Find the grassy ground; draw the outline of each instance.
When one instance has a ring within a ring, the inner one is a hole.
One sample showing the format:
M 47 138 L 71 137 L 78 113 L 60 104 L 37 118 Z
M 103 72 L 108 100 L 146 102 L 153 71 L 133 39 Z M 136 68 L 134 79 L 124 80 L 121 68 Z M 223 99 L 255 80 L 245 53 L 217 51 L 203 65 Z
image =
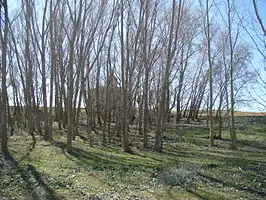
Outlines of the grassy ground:
M 54 135 L 55 141 L 50 143 L 37 138 L 36 146 L 32 150 L 32 143 L 31 138 L 24 135 L 17 135 L 9 138 L 10 153 L 14 162 L 2 160 L 4 156 L 0 156 L 0 189 L 1 199 L 30 199 L 34 200 L 51 199 L 84 199 L 88 200 L 99 199 L 210 199 L 253 199 L 266 199 L 266 125 L 261 124 L 248 125 L 248 130 L 238 133 L 238 150 L 230 150 L 229 136 L 227 132 L 223 134 L 224 140 L 216 140 L 216 147 L 208 147 L 208 131 L 203 129 L 187 130 L 182 132 L 173 125 L 168 126 L 165 141 L 164 153 L 157 153 L 150 151 L 145 151 L 133 148 L 134 155 L 123 153 L 119 146 L 110 146 L 104 147 L 97 145 L 91 148 L 88 144 L 78 138 L 73 144 L 74 149 L 72 154 L 66 153 L 65 146 L 66 138 L 58 132 Z

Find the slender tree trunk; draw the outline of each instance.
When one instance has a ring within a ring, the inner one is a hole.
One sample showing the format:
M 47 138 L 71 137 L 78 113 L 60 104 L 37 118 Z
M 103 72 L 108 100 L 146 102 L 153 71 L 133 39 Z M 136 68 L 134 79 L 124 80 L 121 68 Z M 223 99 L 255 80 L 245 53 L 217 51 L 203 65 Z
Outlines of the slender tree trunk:
M 96 82 L 96 110 L 97 120 L 100 127 L 102 126 L 101 117 L 101 113 L 102 101 L 102 97 L 100 100 L 100 78 L 101 66 L 100 59 L 101 59 L 100 56 L 97 60 L 97 65 Z M 102 92 L 104 92 L 103 90 Z
M 139 107 L 138 116 L 138 133 L 139 135 L 143 135 L 143 127 L 142 129 L 143 123 L 143 95 L 139 95 L 138 100 L 138 109 Z
M 175 0 L 173 0 L 172 3 L 172 14 L 171 19 L 170 30 L 169 34 L 170 34 L 168 43 L 167 56 L 167 61 L 163 79 L 163 84 L 160 97 L 160 101 L 157 119 L 156 120 L 156 132 L 154 150 L 158 152 L 162 152 L 162 133 L 164 130 L 164 121 L 166 102 L 166 97 L 167 91 L 169 88 L 169 78 L 173 55 L 172 48 L 171 49 L 173 38 L 174 25 L 175 17 L 175 12 L 176 4 Z M 179 19 L 181 7 L 181 3 L 179 3 L 179 7 L 178 18 Z M 178 1 L 181 2 L 181 1 L 182 0 Z M 179 27 L 179 22 L 178 25 Z M 178 27 L 177 30 L 178 32 Z
M 52 117 L 53 113 L 53 105 L 54 89 L 53 85 L 54 85 L 56 81 L 54 80 L 56 71 L 54 70 L 57 68 L 57 64 L 56 59 L 57 55 L 55 51 L 55 31 L 54 29 L 55 25 L 53 13 L 52 4 L 52 0 L 50 3 L 50 20 L 51 18 L 50 27 L 50 48 L 51 54 L 50 61 L 51 65 L 50 80 L 50 94 L 49 103 L 48 122 L 48 139 L 51 140 L 53 139 L 52 134 L 53 136 L 53 127 L 52 129 L 53 121 Z
M 148 106 L 148 100 L 149 76 L 149 69 L 148 54 L 147 50 L 148 30 L 148 22 L 150 6 L 150 0 L 146 0 L 145 11 L 145 16 L 143 40 L 143 62 L 145 71 L 144 86 L 143 90 L 144 106 L 144 112 L 143 131 L 143 146 L 145 150 L 147 148 L 148 138 L 148 115 L 149 111 Z
M 222 132 L 223 126 L 222 111 L 223 113 L 222 105 L 224 97 L 224 89 L 225 88 L 221 89 L 220 99 L 219 106 L 217 112 L 217 119 L 219 124 L 218 135 L 218 139 L 222 139 Z M 221 87 L 223 87 L 222 85 Z
M 43 100 L 43 111 L 44 129 L 44 135 L 45 139 L 49 139 L 49 135 L 48 118 L 48 110 L 47 101 L 46 80 L 46 59 L 45 61 L 46 55 L 45 38 L 44 32 L 45 26 L 44 28 L 45 20 L 45 16 L 47 5 L 47 0 L 45 3 L 45 7 L 42 24 L 42 28 L 41 45 L 41 63 L 42 71 L 41 69 L 42 85 L 42 90 L 43 96 L 42 94 Z
M 7 70 L 7 56 L 8 30 L 8 9 L 7 0 L 3 0 L 1 3 L 3 7 L 4 15 L 4 35 L 3 37 L 1 33 L 1 42 L 2 46 L 1 51 L 2 49 L 1 72 L 2 86 L 1 105 L 1 131 L 1 149 L 3 153 L 8 153 L 7 134 L 7 86 L 6 80 Z M 2 12 L 1 8 L 0 12 Z M 1 18 L 0 16 L 0 20 L 2 20 Z
M 208 54 L 209 74 L 209 86 L 210 90 L 209 95 L 209 120 L 210 140 L 209 142 L 210 146 L 214 146 L 214 134 L 213 117 L 213 70 L 211 56 L 211 46 L 210 29 L 209 11 L 209 2 L 210 1 L 206 0 L 206 5 L 207 9 L 206 11 L 207 17 L 207 36 Z
M 73 27 L 72 28 L 72 32 L 69 39 L 69 46 L 68 67 L 68 84 L 67 105 L 68 129 L 67 136 L 67 152 L 71 154 L 72 146 L 72 141 L 74 133 L 74 122 L 75 118 L 76 106 L 75 102 L 73 102 L 74 98 L 74 65 L 75 53 L 74 55 L 75 49 L 75 42 L 77 38 L 77 36 L 81 23 L 80 24 L 82 11 L 83 7 L 82 2 L 81 0 L 79 2 L 79 8 L 72 13 L 71 14 L 76 16 L 75 19 L 72 19 L 72 23 Z M 73 12 L 71 10 L 70 2 L 66 2 L 69 9 L 69 12 Z
M 123 150 L 126 152 L 130 153 L 131 151 L 131 150 L 129 146 L 128 125 L 128 104 L 127 99 L 128 101 L 127 83 L 127 71 L 124 67 L 128 68 L 128 66 L 125 66 L 125 59 L 124 52 L 125 54 L 124 47 L 124 13 L 123 15 L 124 9 L 124 0 L 122 0 L 121 3 L 121 40 L 121 70 L 122 90 L 122 103 L 123 107 L 122 111 L 123 115 L 121 121 L 122 119 L 123 141 Z
M 181 119 L 182 115 L 181 106 L 181 94 L 183 86 L 184 75 L 183 64 L 181 63 L 180 75 L 179 80 L 178 90 L 176 100 L 176 123 L 179 123 Z
M 33 72 L 32 67 L 33 67 L 31 59 L 30 42 L 30 38 L 31 26 L 30 22 L 31 16 L 31 11 L 32 7 L 31 6 L 31 2 L 28 0 L 26 2 L 26 32 L 25 51 L 25 56 L 26 76 L 26 83 L 25 94 L 25 99 L 27 99 L 26 104 L 26 113 L 25 111 L 27 121 L 28 123 L 29 134 L 31 135 L 33 142 L 32 148 L 34 148 L 36 143 L 36 139 L 34 135 L 34 127 L 33 110 L 34 112 L 33 105 L 33 100 L 34 96 L 33 87 Z
M 237 138 L 236 137 L 235 127 L 234 112 L 235 101 L 234 98 L 234 52 L 232 39 L 232 35 L 231 18 L 231 11 L 230 0 L 227 0 L 228 12 L 228 24 L 229 34 L 230 52 L 230 90 L 231 108 L 230 113 L 231 111 L 231 119 L 230 117 L 231 122 L 230 133 L 232 144 L 232 148 L 235 149 L 236 149 L 237 146 L 236 143 Z

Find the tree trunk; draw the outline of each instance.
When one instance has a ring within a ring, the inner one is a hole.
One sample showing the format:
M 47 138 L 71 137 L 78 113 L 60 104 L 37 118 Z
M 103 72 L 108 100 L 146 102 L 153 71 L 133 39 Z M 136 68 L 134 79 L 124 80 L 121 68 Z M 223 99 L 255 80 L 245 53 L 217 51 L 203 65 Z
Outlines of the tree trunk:
M 122 0 L 121 3 L 121 39 L 120 37 L 121 43 L 121 70 L 122 90 L 122 119 L 121 117 L 122 123 L 123 141 L 122 143 L 124 152 L 131 153 L 131 150 L 129 146 L 128 126 L 128 102 L 127 79 L 127 68 L 130 66 L 125 66 L 124 47 L 124 12 L 124 0 Z
M 209 135 L 210 141 L 209 142 L 210 146 L 214 146 L 214 135 L 213 118 L 213 70 L 211 56 L 211 46 L 210 29 L 209 11 L 209 2 L 210 1 L 206 0 L 206 4 L 207 10 L 206 9 L 207 21 L 207 36 L 208 54 L 209 73 L 209 85 L 210 89 L 209 96 L 209 125 L 210 137 Z
M 147 148 L 148 138 L 148 115 L 149 111 L 148 104 L 148 99 L 149 93 L 148 95 L 149 81 L 149 69 L 148 54 L 147 49 L 148 31 L 148 22 L 150 7 L 150 0 L 146 0 L 145 10 L 145 20 L 144 24 L 143 43 L 143 63 L 145 72 L 143 88 L 144 107 L 144 111 L 143 131 L 143 146 L 145 150 Z
M 156 132 L 154 148 L 155 151 L 160 152 L 162 151 L 162 133 L 164 130 L 164 121 L 166 102 L 166 98 L 167 92 L 169 88 L 169 78 L 171 69 L 173 54 L 171 46 L 172 46 L 173 36 L 174 27 L 175 15 L 175 10 L 176 4 L 175 0 L 173 0 L 172 5 L 172 14 L 171 19 L 170 30 L 169 34 L 170 34 L 168 43 L 167 56 L 167 61 L 163 79 L 163 85 L 160 97 L 160 101 L 157 119 L 156 120 Z M 179 1 L 178 20 L 179 20 L 181 9 L 181 0 Z M 178 32 L 178 30 L 178 26 L 177 30 Z M 179 22 L 178 25 L 179 26 Z
M 230 0 L 227 0 L 228 12 L 228 23 L 229 35 L 230 53 L 230 90 L 231 108 L 230 110 L 231 114 L 230 118 L 231 122 L 230 133 L 232 144 L 232 148 L 235 149 L 237 148 L 236 141 L 237 140 L 236 135 L 235 129 L 234 110 L 235 103 L 234 96 L 234 55 L 233 55 L 234 53 L 232 37 L 231 22 L 231 11 Z
M 2 0 L 2 4 L 4 11 L 4 35 L 3 37 L 1 33 L 1 43 L 2 49 L 1 47 L 2 53 L 1 68 L 2 82 L 2 86 L 1 105 L 1 131 L 1 137 L 2 135 L 1 142 L 1 149 L 4 154 L 8 153 L 7 134 L 7 86 L 6 80 L 7 68 L 7 53 L 8 33 L 8 9 L 7 0 Z M 2 12 L 1 8 L 0 12 Z

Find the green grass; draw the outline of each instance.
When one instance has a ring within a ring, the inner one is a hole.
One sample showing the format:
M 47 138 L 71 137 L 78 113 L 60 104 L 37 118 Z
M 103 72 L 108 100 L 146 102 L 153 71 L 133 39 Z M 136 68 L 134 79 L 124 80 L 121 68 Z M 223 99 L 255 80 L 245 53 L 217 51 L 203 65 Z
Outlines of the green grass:
M 180 136 L 174 125 L 169 125 L 165 140 L 163 153 L 157 153 L 133 148 L 134 155 L 123 153 L 120 147 L 104 147 L 96 145 L 92 148 L 86 143 L 78 138 L 73 143 L 73 154 L 67 154 L 65 147 L 66 138 L 58 133 L 54 135 L 55 141 L 51 143 L 44 141 L 37 137 L 36 147 L 32 149 L 31 138 L 24 135 L 17 135 L 9 138 L 10 153 L 17 164 L 1 168 L 0 174 L 1 178 L 0 185 L 1 199 L 73 199 L 106 199 L 115 198 L 126 199 L 201 199 L 266 199 L 266 124 L 249 124 L 248 130 L 237 135 L 239 142 L 237 150 L 230 150 L 229 131 L 224 131 L 223 140 L 215 141 L 216 147 L 208 147 L 208 130 L 190 130 Z

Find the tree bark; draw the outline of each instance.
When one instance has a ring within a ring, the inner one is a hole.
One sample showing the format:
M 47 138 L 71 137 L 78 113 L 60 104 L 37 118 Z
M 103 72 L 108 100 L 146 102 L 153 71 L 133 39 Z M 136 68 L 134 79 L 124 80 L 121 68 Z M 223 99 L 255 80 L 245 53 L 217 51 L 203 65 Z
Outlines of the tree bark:
M 1 148 L 2 152 L 6 154 L 8 153 L 7 134 L 7 86 L 6 80 L 7 70 L 7 53 L 8 33 L 8 9 L 7 0 L 3 0 L 1 3 L 3 7 L 4 15 L 4 35 L 3 37 L 1 33 L 1 42 L 2 46 L 1 51 L 2 49 L 1 70 L 2 80 L 2 84 L 1 105 Z M 2 12 L 1 8 L 0 12 Z M 0 16 L 0 20 L 2 20 L 1 18 Z

